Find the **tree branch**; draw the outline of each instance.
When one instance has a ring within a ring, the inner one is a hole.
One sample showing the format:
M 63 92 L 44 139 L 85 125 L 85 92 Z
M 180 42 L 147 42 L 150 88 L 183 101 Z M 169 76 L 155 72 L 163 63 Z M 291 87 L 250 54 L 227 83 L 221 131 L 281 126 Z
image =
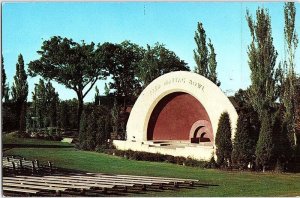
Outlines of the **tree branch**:
M 91 81 L 90 82 L 92 82 L 91 85 L 88 89 L 83 95 L 83 99 L 92 88 L 97 81 L 97 77 Z M 95 81 L 93 82 L 92 83 L 93 80 Z M 87 85 L 86 83 L 85 87 Z

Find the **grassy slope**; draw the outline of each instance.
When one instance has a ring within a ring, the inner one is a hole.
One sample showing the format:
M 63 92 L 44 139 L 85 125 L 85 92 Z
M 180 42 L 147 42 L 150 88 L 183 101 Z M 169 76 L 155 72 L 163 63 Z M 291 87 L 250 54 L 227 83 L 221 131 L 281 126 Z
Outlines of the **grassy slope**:
M 209 170 L 189 167 L 185 167 L 167 163 L 148 162 L 128 160 L 117 157 L 94 152 L 80 151 L 73 148 L 70 144 L 58 142 L 30 139 L 21 139 L 15 138 L 10 135 L 3 136 L 4 153 L 8 155 L 19 155 L 31 159 L 38 159 L 45 162 L 49 160 L 53 162 L 55 166 L 92 172 L 98 172 L 141 175 L 162 176 L 170 177 L 191 178 L 199 179 L 203 183 L 212 185 L 207 187 L 198 187 L 194 189 L 181 189 L 178 191 L 166 191 L 157 193 L 151 192 L 142 196 L 232 196 L 293 196 L 300 195 L 300 174 L 257 173 L 243 172 L 227 172 L 216 170 Z M 8 149 L 6 145 L 13 144 L 14 148 Z

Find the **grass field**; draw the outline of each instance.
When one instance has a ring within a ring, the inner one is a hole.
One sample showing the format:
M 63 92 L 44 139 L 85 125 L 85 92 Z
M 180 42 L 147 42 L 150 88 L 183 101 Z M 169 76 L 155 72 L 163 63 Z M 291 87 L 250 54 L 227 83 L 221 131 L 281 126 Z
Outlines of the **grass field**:
M 38 159 L 42 162 L 53 161 L 55 166 L 65 168 L 93 172 L 97 172 L 121 174 L 144 175 L 189 178 L 199 179 L 204 184 L 210 184 L 205 187 L 199 187 L 191 189 L 181 189 L 177 191 L 147 192 L 143 195 L 139 194 L 138 196 L 300 196 L 300 173 L 286 173 L 282 174 L 276 173 L 231 172 L 209 169 L 203 169 L 176 165 L 168 163 L 163 163 L 136 161 L 94 152 L 81 151 L 74 148 L 72 144 L 58 142 L 33 139 L 22 139 L 16 138 L 11 135 L 2 135 L 3 150 L 4 154 L 11 155 L 19 155 L 31 159 Z

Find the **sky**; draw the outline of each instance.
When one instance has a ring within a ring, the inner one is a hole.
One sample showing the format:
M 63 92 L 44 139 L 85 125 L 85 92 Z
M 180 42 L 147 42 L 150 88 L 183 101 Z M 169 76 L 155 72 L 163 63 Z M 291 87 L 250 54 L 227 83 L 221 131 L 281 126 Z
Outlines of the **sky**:
M 217 69 L 218 77 L 221 82 L 220 88 L 228 95 L 233 95 L 239 88 L 246 89 L 250 84 L 250 72 L 248 64 L 247 48 L 251 41 L 249 29 L 245 18 L 247 9 L 255 18 L 255 12 L 258 7 L 267 8 L 271 17 L 272 31 L 275 47 L 278 53 L 277 63 L 283 60 L 285 55 L 284 44 L 284 22 L 283 9 L 284 3 L 280 2 L 250 2 L 246 3 L 238 2 L 71 2 L 11 2 L 2 4 L 2 51 L 7 79 L 11 87 L 19 53 L 23 55 L 26 70 L 29 62 L 40 58 L 36 51 L 40 50 L 43 41 L 49 39 L 53 36 L 58 36 L 70 38 L 77 42 L 83 40 L 87 43 L 102 43 L 106 42 L 119 43 L 125 40 L 129 40 L 144 47 L 148 44 L 152 46 L 157 42 L 165 44 L 166 48 L 176 53 L 193 70 L 196 64 L 193 58 L 193 51 L 196 47 L 194 38 L 197 22 L 202 21 L 208 39 L 210 38 L 215 48 L 217 63 Z M 75 92 L 66 88 L 62 85 L 52 82 L 61 100 L 76 98 Z M 33 90 L 40 77 L 28 77 L 29 93 L 28 100 L 31 100 Z M 300 3 L 296 3 L 296 31 L 300 34 L 300 8 Z M 300 73 L 300 53 L 299 46 L 296 53 L 296 72 Z M 95 91 L 93 88 L 83 101 L 90 102 L 94 99 Z M 97 83 L 101 96 L 104 92 L 104 80 Z

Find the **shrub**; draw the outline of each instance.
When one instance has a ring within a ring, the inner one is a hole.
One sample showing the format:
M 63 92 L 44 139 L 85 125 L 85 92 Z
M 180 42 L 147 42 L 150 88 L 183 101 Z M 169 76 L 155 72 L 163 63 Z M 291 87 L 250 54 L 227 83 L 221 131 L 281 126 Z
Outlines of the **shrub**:
M 217 164 L 221 166 L 226 166 L 230 165 L 231 159 L 232 146 L 231 135 L 231 127 L 229 115 L 227 112 L 225 112 L 221 114 L 218 125 L 218 129 L 216 135 L 216 145 L 217 149 L 216 150 L 217 160 Z
M 255 130 L 252 126 L 250 121 L 251 115 L 252 114 L 247 114 L 241 113 L 238 119 L 236 132 L 233 145 L 232 157 L 232 161 L 234 165 L 241 169 L 246 169 L 249 163 L 253 165 L 255 161 L 255 151 L 257 140 L 257 136 Z
M 270 118 L 269 114 L 264 115 L 266 116 L 262 116 L 261 124 L 261 128 L 259 137 L 256 148 L 256 163 L 258 167 L 262 167 L 263 171 L 263 172 L 267 169 L 271 168 L 274 164 L 275 160 L 274 152 L 275 147 L 274 143 L 273 134 L 272 122 L 272 118 Z
M 176 157 L 169 155 L 165 155 L 157 153 L 152 153 L 136 151 L 128 150 L 125 151 L 121 150 L 113 150 L 109 149 L 104 152 L 108 154 L 113 154 L 113 152 L 115 156 L 125 157 L 127 159 L 142 161 L 164 162 L 174 163 L 174 164 L 190 166 L 195 167 L 204 167 L 206 163 L 207 162 L 201 161 L 199 161 L 191 158 L 179 157 L 178 156 Z

